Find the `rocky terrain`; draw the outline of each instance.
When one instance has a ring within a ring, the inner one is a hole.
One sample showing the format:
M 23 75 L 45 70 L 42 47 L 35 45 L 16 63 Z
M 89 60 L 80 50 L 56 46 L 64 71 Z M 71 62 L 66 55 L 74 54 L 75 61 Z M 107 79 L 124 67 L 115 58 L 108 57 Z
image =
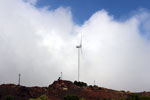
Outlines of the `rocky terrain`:
M 48 96 L 49 99 L 54 100 L 63 100 L 63 97 L 66 95 L 76 95 L 81 98 L 85 98 L 85 100 L 101 100 L 105 98 L 111 100 L 113 99 L 116 100 L 119 98 L 123 98 L 125 99 L 132 93 L 123 91 L 118 91 L 104 88 L 96 86 L 78 86 L 72 82 L 63 80 L 56 80 L 58 81 L 54 81 L 53 84 L 52 84 L 47 87 L 32 87 L 20 86 L 12 84 L 4 84 L 0 85 L 0 100 L 5 100 L 5 97 L 9 95 L 13 96 L 15 100 L 29 100 L 31 98 L 36 98 L 44 94 Z M 145 96 L 150 96 L 150 92 L 142 92 L 137 94 Z

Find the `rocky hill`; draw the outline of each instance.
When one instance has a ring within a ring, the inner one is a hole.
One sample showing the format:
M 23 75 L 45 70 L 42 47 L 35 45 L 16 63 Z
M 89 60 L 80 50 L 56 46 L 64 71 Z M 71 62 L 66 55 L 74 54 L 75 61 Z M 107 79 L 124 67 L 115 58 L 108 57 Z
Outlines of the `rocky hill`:
M 82 87 L 77 85 L 72 82 L 63 80 L 59 80 L 57 81 L 53 81 L 55 82 L 47 87 L 32 87 L 20 86 L 12 84 L 4 84 L 0 85 L 0 100 L 5 100 L 6 96 L 10 95 L 14 97 L 15 100 L 29 100 L 31 98 L 37 98 L 42 95 L 44 94 L 48 96 L 49 99 L 54 100 L 63 100 L 63 97 L 66 95 L 76 95 L 81 98 L 85 98 L 85 100 L 101 100 L 105 98 L 109 100 L 113 100 L 111 99 L 117 100 L 118 98 L 122 98 L 126 99 L 131 94 L 130 92 L 118 91 L 104 88 L 96 86 L 82 86 Z M 142 92 L 137 94 L 145 96 L 150 96 L 150 92 Z

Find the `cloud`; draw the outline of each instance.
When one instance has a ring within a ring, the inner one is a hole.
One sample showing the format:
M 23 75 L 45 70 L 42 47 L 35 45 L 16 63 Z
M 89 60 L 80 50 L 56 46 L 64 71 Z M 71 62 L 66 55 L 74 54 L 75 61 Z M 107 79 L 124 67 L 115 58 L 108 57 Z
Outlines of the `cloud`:
M 144 90 L 148 90 L 148 86 L 149 81 L 146 79 L 150 78 L 148 77 L 149 63 L 148 58 L 149 60 L 149 41 L 143 37 L 139 27 L 145 18 L 146 17 L 141 18 L 143 15 L 136 15 L 127 20 L 123 22 L 119 22 L 114 20 L 112 16 L 108 15 L 106 11 L 102 10 L 103 11 L 99 11 L 92 16 L 81 28 L 80 32 L 86 34 L 84 38 L 84 42 L 87 57 L 84 57 L 91 63 L 86 66 L 91 65 L 87 71 L 91 78 L 85 77 L 86 79 L 90 81 L 92 79 L 98 80 L 98 84 L 101 84 L 102 86 L 109 87 L 109 88 L 113 87 L 117 89 L 128 89 L 133 91 Z M 87 64 L 87 62 L 84 63 Z
M 30 5 L 35 5 L 37 2 L 37 0 L 23 0 L 26 2 L 32 4 Z
M 30 86 L 37 85 L 43 86 L 48 85 L 55 80 L 60 76 L 60 72 L 63 72 L 63 78 L 67 80 L 71 80 L 73 81 L 77 79 L 77 50 L 75 47 L 79 43 L 81 34 L 82 32 L 83 40 L 83 54 L 81 57 L 81 80 L 87 82 L 92 85 L 95 79 L 97 85 L 109 88 L 115 89 L 137 91 L 150 90 L 149 85 L 150 83 L 149 78 L 150 62 L 149 64 L 150 52 L 150 47 L 149 36 L 150 32 L 149 28 L 150 24 L 150 15 L 149 11 L 142 10 L 134 14 L 129 18 L 123 21 L 118 21 L 114 19 L 112 15 L 109 15 L 107 11 L 103 10 L 98 11 L 94 14 L 82 25 L 77 25 L 72 19 L 72 15 L 70 9 L 61 7 L 54 10 L 50 10 L 43 8 L 37 8 L 34 6 L 37 0 L 30 0 L 26 1 L 22 0 L 4 0 L 0 2 L 0 61 L 0 83 L 17 83 L 18 79 L 18 73 L 22 73 L 21 80 L 21 84 Z

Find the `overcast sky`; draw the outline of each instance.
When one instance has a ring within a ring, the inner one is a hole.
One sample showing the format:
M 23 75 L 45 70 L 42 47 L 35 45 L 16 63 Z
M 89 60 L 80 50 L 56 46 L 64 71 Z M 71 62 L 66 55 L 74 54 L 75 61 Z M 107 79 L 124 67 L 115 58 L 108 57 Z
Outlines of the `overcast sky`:
M 81 34 L 83 38 L 83 53 L 81 57 L 81 78 L 80 76 L 81 81 L 87 82 L 89 85 L 94 83 L 94 79 L 96 81 L 96 85 L 103 87 L 120 90 L 141 91 L 150 91 L 150 45 L 150 10 L 142 8 L 138 9 L 124 19 L 116 20 L 113 14 L 110 14 L 107 10 L 103 9 L 98 10 L 94 13 L 86 20 L 82 24 L 78 24 L 78 22 L 74 21 L 72 12 L 71 7 L 59 7 L 55 9 L 49 9 L 49 6 L 38 7 L 35 5 L 39 2 L 35 0 L 0 0 L 0 84 L 7 83 L 18 83 L 18 74 L 21 73 L 21 85 L 34 86 L 36 85 L 41 86 L 47 86 L 59 77 L 61 72 L 63 72 L 63 79 L 72 81 L 77 80 L 77 55 L 78 51 L 75 47 L 80 43 Z

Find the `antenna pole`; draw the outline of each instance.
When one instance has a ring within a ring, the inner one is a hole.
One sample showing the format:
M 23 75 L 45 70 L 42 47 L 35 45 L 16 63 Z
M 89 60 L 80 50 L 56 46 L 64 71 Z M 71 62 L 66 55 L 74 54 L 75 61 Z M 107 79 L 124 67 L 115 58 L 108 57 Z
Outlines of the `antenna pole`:
M 61 81 L 62 79 L 62 71 L 61 73 Z
M 18 84 L 20 87 L 20 80 L 21 74 L 19 72 L 19 77 Z

